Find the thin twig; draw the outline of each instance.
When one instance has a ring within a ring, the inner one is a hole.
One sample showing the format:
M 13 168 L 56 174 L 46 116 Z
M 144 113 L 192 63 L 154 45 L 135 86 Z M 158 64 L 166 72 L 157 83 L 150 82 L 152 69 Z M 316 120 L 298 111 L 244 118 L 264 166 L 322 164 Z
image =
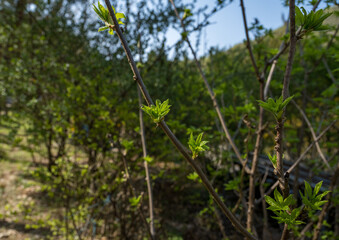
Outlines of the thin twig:
M 153 201 L 152 186 L 151 179 L 149 171 L 148 162 L 146 161 L 147 153 L 146 141 L 144 124 L 143 117 L 143 112 L 141 108 L 142 102 L 142 98 L 140 90 L 138 86 L 137 87 L 138 97 L 139 107 L 139 111 L 140 131 L 141 138 L 143 153 L 144 161 L 144 165 L 146 177 L 147 188 L 148 192 L 149 207 L 150 223 L 149 221 L 150 232 L 152 236 L 153 239 L 156 239 L 156 235 L 154 225 L 154 208 Z M 142 58 L 142 50 L 141 35 L 139 35 L 140 46 L 139 50 L 140 62 L 143 63 Z
M 246 37 L 246 46 L 249 52 L 249 53 L 253 68 L 254 68 L 256 76 L 258 80 L 259 81 L 263 80 L 262 79 L 260 75 L 259 70 L 256 63 L 253 53 L 251 45 L 251 43 L 249 35 L 249 31 L 248 29 L 244 5 L 243 0 L 240 0 L 240 4 L 241 6 L 243 19 L 245 31 Z
M 275 68 L 276 64 L 277 64 L 277 60 L 274 60 L 269 73 L 265 86 L 264 91 L 264 99 L 267 99 L 267 97 L 269 86 L 271 82 Z
M 263 131 L 263 122 L 264 110 L 260 105 L 259 114 L 259 119 L 257 135 L 256 140 L 253 157 L 252 165 L 250 174 L 249 179 L 249 194 L 247 214 L 247 229 L 253 230 L 253 212 L 255 196 L 255 176 L 257 168 L 260 148 Z M 251 40 L 250 40 L 246 17 L 244 4 L 243 0 L 240 0 L 240 4 L 241 6 L 244 26 L 245 30 L 246 40 L 246 44 L 254 70 L 255 70 L 255 74 L 260 85 L 260 100 L 264 101 L 264 77 L 265 73 L 260 74 L 256 61 L 254 57 L 251 45 Z
M 303 117 L 310 130 L 313 140 L 315 141 L 316 138 L 316 135 L 312 126 L 309 120 L 303 110 L 298 106 L 294 100 L 292 100 L 292 102 L 299 111 Z M 316 147 L 317 150 L 321 158 L 329 170 L 333 172 L 328 162 L 323 154 L 318 142 L 315 142 L 315 143 Z
M 165 133 L 178 150 L 182 155 L 189 163 L 199 176 L 201 178 L 202 182 L 215 201 L 221 209 L 225 215 L 231 222 L 237 231 L 239 231 L 242 235 L 251 239 L 257 239 L 249 233 L 242 225 L 238 219 L 234 216 L 226 206 L 219 196 L 216 192 L 204 173 L 195 161 L 191 157 L 188 153 L 186 149 L 182 144 L 176 137 L 169 128 L 163 119 L 159 124 L 160 127 Z M 133 78 L 137 82 L 144 97 L 148 105 L 154 105 L 152 100 L 145 85 L 144 84 L 139 71 L 136 65 L 126 40 L 121 30 L 109 0 L 105 0 L 106 5 L 108 9 L 114 24 L 114 28 L 120 40 L 125 52 L 132 71 L 134 75 Z
M 244 162 L 243 157 L 242 159 L 241 155 L 230 134 L 226 124 L 217 101 L 213 90 L 208 82 L 206 77 L 202 69 L 200 62 L 197 57 L 196 53 L 193 48 L 188 36 L 186 36 L 185 39 L 194 58 L 195 63 L 207 89 L 213 103 L 213 105 L 217 113 L 220 122 L 227 139 L 241 164 L 245 163 Z M 180 21 L 182 29 L 183 29 L 184 33 L 187 33 L 186 28 L 183 21 L 180 17 L 173 0 L 170 0 L 174 9 L 175 13 L 177 17 Z M 245 169 L 247 173 L 250 173 L 250 169 L 246 166 L 245 165 Z
M 140 129 L 141 139 L 142 144 L 144 161 L 144 165 L 146 177 L 147 188 L 148 192 L 149 208 L 150 220 L 149 225 L 151 234 L 153 239 L 156 239 L 156 235 L 154 225 L 154 210 L 153 199 L 152 188 L 151 179 L 149 171 L 148 163 L 145 159 L 147 156 L 147 152 L 145 134 L 143 119 L 143 112 L 141 108 L 139 108 Z M 139 87 L 138 86 L 137 92 L 138 90 L 138 95 L 139 105 L 141 105 L 142 101 L 142 99 Z

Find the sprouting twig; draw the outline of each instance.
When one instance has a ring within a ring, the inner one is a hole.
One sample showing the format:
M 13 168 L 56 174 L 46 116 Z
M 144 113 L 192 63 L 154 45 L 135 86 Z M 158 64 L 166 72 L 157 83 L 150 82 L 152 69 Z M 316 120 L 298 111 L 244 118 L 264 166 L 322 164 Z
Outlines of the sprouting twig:
M 289 19 L 290 29 L 290 44 L 288 57 L 284 77 L 282 93 L 283 101 L 289 97 L 289 85 L 291 77 L 291 73 L 292 69 L 295 52 L 297 39 L 296 35 L 295 22 L 295 0 L 289 0 L 289 7 L 290 15 Z M 283 169 L 283 135 L 284 121 L 284 117 L 280 120 L 278 120 L 276 127 L 276 132 L 277 130 L 275 141 L 275 147 L 277 159 L 277 166 L 275 172 L 279 180 L 279 185 L 285 199 L 289 195 L 289 191 L 288 178 L 286 178 Z M 287 231 L 285 230 L 282 239 L 288 238 L 284 234 Z M 283 111 L 283 117 L 285 114 L 285 108 Z
M 238 219 L 234 216 L 221 199 L 212 186 L 204 173 L 195 161 L 190 156 L 185 148 L 182 144 L 176 137 L 169 128 L 163 119 L 159 124 L 160 127 L 165 133 L 168 137 L 185 159 L 189 162 L 192 167 L 197 173 L 201 179 L 205 187 L 212 196 L 215 201 L 221 209 L 225 215 L 231 222 L 237 231 L 239 231 L 242 235 L 251 239 L 257 239 L 249 233 L 242 225 Z M 132 71 L 134 75 L 133 78 L 137 82 L 144 97 L 148 105 L 154 104 L 152 98 L 151 98 L 145 85 L 144 84 L 139 71 L 136 65 L 126 40 L 121 30 L 110 3 L 109 0 L 105 0 L 106 5 L 108 8 L 111 17 L 114 23 L 116 32 L 120 40 L 125 52 Z

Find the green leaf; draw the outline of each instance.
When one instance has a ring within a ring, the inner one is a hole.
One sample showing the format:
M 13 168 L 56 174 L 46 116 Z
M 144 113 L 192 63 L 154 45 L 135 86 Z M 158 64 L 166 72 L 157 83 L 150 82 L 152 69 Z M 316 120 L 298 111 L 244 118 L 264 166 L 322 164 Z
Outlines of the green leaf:
M 282 196 L 277 189 L 276 187 L 274 191 L 274 196 L 275 200 L 279 203 L 283 203 L 283 197 Z
M 105 26 L 107 27 L 101 27 L 98 29 L 98 33 L 99 32 L 109 29 L 109 27 Z
M 192 158 L 195 159 L 201 151 L 202 153 L 210 148 L 206 145 L 208 142 L 209 141 L 202 141 L 202 139 L 203 133 L 200 133 L 197 138 L 198 139 L 194 139 L 193 133 L 191 132 L 188 142 L 189 147 L 192 152 Z
M 322 185 L 323 181 L 319 181 L 321 182 L 317 183 L 314 189 L 312 197 L 313 198 L 317 197 L 316 196 L 319 192 Z
M 120 18 L 126 19 L 125 15 L 122 13 L 117 13 L 115 14 L 117 19 L 122 19 Z
M 157 99 L 156 101 L 156 105 L 146 106 L 144 105 L 140 108 L 151 117 L 156 124 L 157 124 L 163 120 L 166 115 L 170 112 L 170 109 L 171 105 L 168 105 L 169 101 L 170 100 L 167 100 L 162 103 L 161 102 L 161 101 Z
M 272 207 L 278 210 L 282 209 L 281 208 L 281 207 L 274 199 L 269 196 L 265 196 L 265 199 L 268 204 Z M 268 209 L 270 209 L 269 207 Z
M 308 198 L 312 198 L 312 189 L 310 185 L 307 181 L 303 181 L 305 182 L 305 195 L 306 197 L 306 193 Z

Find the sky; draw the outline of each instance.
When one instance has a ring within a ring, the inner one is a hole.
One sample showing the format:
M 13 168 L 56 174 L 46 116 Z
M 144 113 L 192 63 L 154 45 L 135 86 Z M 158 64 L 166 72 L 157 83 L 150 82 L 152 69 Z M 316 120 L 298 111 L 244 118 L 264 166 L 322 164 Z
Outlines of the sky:
M 209 21 L 215 23 L 207 26 L 202 35 L 201 43 L 198 55 L 200 56 L 207 52 L 210 47 L 215 46 L 222 48 L 228 48 L 238 43 L 242 43 L 245 38 L 245 34 L 240 4 L 240 0 L 234 0 L 231 4 L 220 11 L 213 16 Z M 246 12 L 247 22 L 249 26 L 254 22 L 254 18 L 257 18 L 264 27 L 275 29 L 283 25 L 282 16 L 283 14 L 285 19 L 288 17 L 288 8 L 282 5 L 282 0 L 244 0 Z M 177 30 L 172 29 L 166 34 L 170 45 L 174 44 L 180 37 L 180 35 Z M 215 0 L 197 0 L 197 6 L 201 6 L 208 5 L 210 10 L 215 2 Z M 189 37 L 192 42 L 195 42 L 196 37 L 193 35 Z M 307 11 L 311 11 L 311 6 L 304 6 Z M 325 5 L 321 3 L 319 7 L 325 7 Z

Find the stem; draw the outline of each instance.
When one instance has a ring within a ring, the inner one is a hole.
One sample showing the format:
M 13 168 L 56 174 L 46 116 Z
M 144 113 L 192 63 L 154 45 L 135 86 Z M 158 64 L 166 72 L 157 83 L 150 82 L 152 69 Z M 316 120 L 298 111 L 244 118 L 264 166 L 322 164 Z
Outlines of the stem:
M 254 68 L 256 76 L 257 76 L 258 81 L 261 81 L 262 79 L 260 75 L 259 70 L 257 66 L 256 61 L 255 61 L 251 46 L 250 37 L 249 39 L 249 34 L 246 17 L 244 4 L 243 1 L 244 0 L 240 0 L 240 4 L 241 6 L 243 19 L 245 31 L 246 37 L 246 46 L 249 52 L 249 53 L 253 68 Z
M 234 216 L 226 206 L 218 195 L 201 169 L 190 156 L 187 152 L 185 148 L 172 132 L 167 125 L 163 119 L 159 124 L 160 127 L 165 133 L 178 150 L 189 163 L 199 176 L 201 178 L 202 182 L 217 204 L 221 209 L 225 215 L 231 222 L 234 227 L 238 231 L 244 236 L 254 240 L 256 238 L 249 233 L 242 225 L 238 219 Z M 154 104 L 152 100 L 137 68 L 129 47 L 125 38 L 119 26 L 118 22 L 116 18 L 109 0 L 105 0 L 106 5 L 108 8 L 111 17 L 114 23 L 115 29 L 118 36 L 120 40 L 125 52 L 132 71 L 134 75 L 134 79 L 138 84 L 143 95 L 148 105 Z
M 150 232 L 153 239 L 156 239 L 156 235 L 154 225 L 154 207 L 153 202 L 152 185 L 149 170 L 148 163 L 145 159 L 147 156 L 146 139 L 145 135 L 145 131 L 143 117 L 143 112 L 141 108 L 142 102 L 142 98 L 139 87 L 137 87 L 139 106 L 139 112 L 140 128 L 140 132 L 142 145 L 144 161 L 144 165 L 146 177 L 147 188 L 148 192 L 149 207 L 150 223 L 149 221 Z M 140 45 L 139 52 L 140 61 L 142 64 L 142 56 L 141 37 L 141 33 L 139 36 Z
M 314 141 L 316 138 L 316 136 L 313 128 L 309 120 L 303 110 L 298 106 L 294 100 L 292 100 L 292 102 L 299 111 L 303 117 L 311 132 L 312 137 Z M 318 142 L 315 142 L 316 148 L 321 158 L 329 170 L 332 171 L 332 170 L 329 164 L 321 150 L 321 149 Z
M 149 171 L 148 162 L 144 159 L 144 164 L 146 176 L 147 187 L 148 191 L 149 204 L 150 224 L 149 222 L 150 228 L 150 232 L 152 236 L 153 239 L 156 239 L 156 236 L 154 226 L 154 211 L 153 200 L 152 187 L 150 175 Z M 145 132 L 143 120 L 143 112 L 141 108 L 139 108 L 140 129 L 140 130 L 143 153 L 143 157 L 146 158 L 147 156 L 146 141 L 145 136 Z M 139 103 L 140 107 L 142 103 L 142 99 L 139 87 L 138 90 L 138 95 Z
M 276 130 L 277 131 L 275 141 L 275 147 L 277 158 L 277 167 L 275 173 L 277 175 L 279 182 L 279 186 L 283 194 L 283 198 L 287 198 L 289 194 L 289 190 L 288 177 L 285 177 L 283 170 L 283 134 L 285 110 L 284 108 L 283 113 L 283 117 L 277 121 Z M 291 73 L 294 57 L 296 46 L 297 37 L 296 39 L 295 18 L 295 0 L 289 0 L 289 10 L 290 14 L 289 18 L 290 28 L 290 45 L 288 59 L 284 77 L 282 93 L 283 99 L 284 101 L 289 95 L 289 85 L 291 77 Z M 288 238 L 288 233 L 287 228 L 285 225 L 281 240 Z
M 243 165 L 244 161 L 242 158 L 240 153 L 231 136 L 228 129 L 222 114 L 214 93 L 211 87 L 208 82 L 206 77 L 203 71 L 200 63 L 188 37 L 188 35 L 185 39 L 194 58 L 195 63 L 207 89 L 213 103 L 214 108 L 217 113 L 219 120 L 222 126 L 224 132 L 232 148 L 241 164 Z M 174 0 L 170 0 L 174 9 L 175 13 L 177 17 L 180 21 L 183 31 L 187 33 L 186 28 L 183 22 L 182 18 L 180 18 L 179 14 L 173 1 Z M 246 166 L 245 165 L 245 169 L 247 173 L 250 173 L 250 169 Z
M 262 107 L 260 107 L 259 114 L 259 121 L 256 141 L 254 151 L 252 165 L 250 174 L 249 178 L 249 194 L 247 214 L 247 229 L 252 231 L 253 223 L 253 212 L 255 196 L 255 176 L 257 168 L 258 161 L 261 142 L 263 131 L 263 121 L 264 111 Z M 254 57 L 249 36 L 249 34 L 246 17 L 244 4 L 243 0 L 240 0 L 245 31 L 247 44 L 246 44 L 255 73 L 260 85 L 260 100 L 264 101 L 264 71 L 261 75 L 260 73 Z
M 270 70 L 269 75 L 266 82 L 264 90 L 264 99 L 267 99 L 267 97 L 269 86 L 271 82 L 275 68 L 277 61 L 278 60 L 274 60 L 272 66 Z

